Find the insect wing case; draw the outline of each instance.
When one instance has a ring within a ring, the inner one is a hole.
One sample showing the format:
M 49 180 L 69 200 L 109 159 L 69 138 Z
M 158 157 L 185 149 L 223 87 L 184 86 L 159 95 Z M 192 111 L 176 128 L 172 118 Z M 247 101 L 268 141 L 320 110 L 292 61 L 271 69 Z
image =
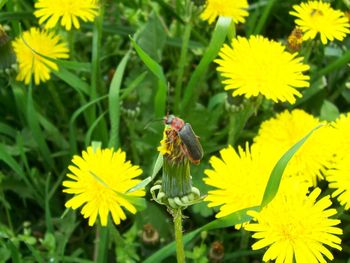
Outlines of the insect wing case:
M 179 136 L 183 144 L 185 145 L 189 155 L 190 155 L 190 158 L 196 161 L 198 161 L 202 159 L 203 155 L 203 150 L 201 145 L 190 124 L 186 123 L 178 133 Z

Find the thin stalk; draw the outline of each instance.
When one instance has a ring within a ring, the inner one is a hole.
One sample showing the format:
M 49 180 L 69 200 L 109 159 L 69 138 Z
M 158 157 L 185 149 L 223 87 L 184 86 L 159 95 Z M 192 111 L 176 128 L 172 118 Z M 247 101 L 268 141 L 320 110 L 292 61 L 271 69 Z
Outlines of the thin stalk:
M 236 118 L 234 113 L 231 113 L 229 117 L 229 126 L 228 137 L 227 144 L 233 146 L 236 138 L 235 139 L 236 129 Z
M 190 22 L 188 22 L 185 27 L 184 31 L 182 44 L 180 58 L 179 64 L 175 89 L 175 102 L 174 106 L 175 112 L 178 112 L 179 110 L 180 103 L 182 90 L 182 86 L 183 80 L 184 70 L 187 63 L 187 59 L 188 45 L 190 38 L 192 26 Z
M 174 221 L 175 235 L 176 247 L 177 263 L 184 263 L 185 261 L 185 257 L 183 241 L 182 226 L 182 212 L 180 208 L 174 211 Z
M 95 240 L 94 257 L 94 262 L 102 263 L 106 262 L 107 257 L 108 245 L 108 227 L 102 227 L 99 223 L 96 227 L 96 236 Z
M 263 11 L 263 13 L 259 20 L 257 25 L 254 31 L 254 34 L 260 34 L 264 28 L 266 24 L 267 19 L 269 16 L 272 9 L 274 5 L 277 1 L 275 0 L 268 0 L 268 4 L 265 7 Z
M 242 227 L 240 231 L 241 232 L 240 249 L 242 251 L 246 251 L 248 247 L 249 243 L 249 237 L 250 237 L 248 232 Z M 240 262 L 245 263 L 249 262 L 247 257 L 246 256 L 242 256 L 240 260 Z

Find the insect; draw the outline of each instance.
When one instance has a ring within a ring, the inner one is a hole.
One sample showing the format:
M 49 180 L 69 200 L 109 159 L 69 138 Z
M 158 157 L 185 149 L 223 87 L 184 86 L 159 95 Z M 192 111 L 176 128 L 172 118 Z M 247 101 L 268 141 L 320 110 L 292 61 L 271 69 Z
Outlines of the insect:
M 164 122 L 165 124 L 170 126 L 172 129 L 176 131 L 182 142 L 184 146 L 183 150 L 185 155 L 188 157 L 191 162 L 195 164 L 199 164 L 203 156 L 203 150 L 201 145 L 198 139 L 198 137 L 194 132 L 190 124 L 189 123 L 185 123 L 182 119 L 177 117 L 173 115 L 168 115 L 164 117 Z

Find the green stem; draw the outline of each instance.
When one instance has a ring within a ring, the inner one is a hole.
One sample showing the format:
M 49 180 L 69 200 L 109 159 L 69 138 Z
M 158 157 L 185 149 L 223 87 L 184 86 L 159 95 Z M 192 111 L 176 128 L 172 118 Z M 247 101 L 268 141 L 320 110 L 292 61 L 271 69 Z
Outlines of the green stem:
M 181 208 L 174 210 L 174 223 L 175 233 L 176 249 L 177 259 L 177 263 L 184 263 L 185 261 L 185 257 L 183 241 L 182 226 L 182 213 Z
M 236 118 L 234 113 L 231 113 L 229 117 L 229 124 L 228 139 L 227 144 L 233 146 L 235 141 L 236 127 Z
M 108 227 L 102 227 L 99 223 L 96 230 L 95 250 L 94 251 L 94 262 L 96 262 L 101 263 L 106 262 L 107 257 L 108 245 Z
M 184 73 L 185 66 L 187 63 L 187 57 L 188 45 L 191 33 L 192 25 L 188 22 L 185 27 L 183 35 L 183 38 L 181 51 L 179 65 L 175 89 L 175 101 L 174 108 L 177 113 L 179 109 L 182 90 L 183 77 Z
M 249 243 L 249 232 L 248 232 L 242 227 L 240 231 L 241 232 L 240 249 L 242 251 L 243 251 L 247 250 Z M 249 262 L 247 257 L 243 256 L 242 256 L 240 260 L 240 262 L 245 263 Z

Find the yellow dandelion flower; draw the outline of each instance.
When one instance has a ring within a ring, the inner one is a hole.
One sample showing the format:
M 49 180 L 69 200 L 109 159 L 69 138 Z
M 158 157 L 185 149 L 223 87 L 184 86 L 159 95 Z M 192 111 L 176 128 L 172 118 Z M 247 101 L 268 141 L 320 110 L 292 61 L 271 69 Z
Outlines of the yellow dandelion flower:
M 253 211 L 249 212 L 256 222 L 252 222 L 244 226 L 246 230 L 255 232 L 252 237 L 259 240 L 252 245 L 253 250 L 256 250 L 268 247 L 263 257 L 263 261 L 266 262 L 270 260 L 278 262 L 290 263 L 297 262 L 297 263 L 326 262 L 324 256 L 331 260 L 333 259 L 333 255 L 325 245 L 340 250 L 342 249 L 340 245 L 341 240 L 337 235 L 342 235 L 342 230 L 337 226 L 340 222 L 340 220 L 329 218 L 337 213 L 336 209 L 329 208 L 332 204 L 330 196 L 326 196 L 317 201 L 321 191 L 318 187 L 306 196 L 307 188 L 303 187 L 290 187 L 287 186 L 280 189 L 276 197 L 265 207 L 259 212 Z
M 75 195 L 64 205 L 69 208 L 76 209 L 83 205 L 81 212 L 85 218 L 89 218 L 89 225 L 92 226 L 95 222 L 98 215 L 102 226 L 107 226 L 109 211 L 115 224 L 120 224 L 121 220 L 125 220 L 126 216 L 121 207 L 123 207 L 134 215 L 137 211 L 133 204 L 125 196 L 134 196 L 138 197 L 146 195 L 144 190 L 139 190 L 129 193 L 125 192 L 138 184 L 141 180 L 135 178 L 141 174 L 142 170 L 137 166 L 132 165 L 130 161 L 126 161 L 126 153 L 120 150 L 116 151 L 112 149 L 94 149 L 88 146 L 87 150 L 82 152 L 82 157 L 75 155 L 72 160 L 73 165 L 67 167 L 71 172 L 66 175 L 72 180 L 63 181 L 63 186 L 67 188 L 62 192 Z
M 333 138 L 336 138 L 335 142 L 336 144 L 335 148 L 336 148 L 334 161 L 327 172 L 327 176 L 326 178 L 329 182 L 329 188 L 336 189 L 332 194 L 332 196 L 337 198 L 341 205 L 343 205 L 347 211 L 350 207 L 350 154 L 349 150 L 350 146 L 350 139 L 349 135 L 350 129 L 350 114 L 343 114 L 333 123 L 334 131 Z
M 206 184 L 217 188 L 208 192 L 208 196 L 204 200 L 209 202 L 208 207 L 221 206 L 220 211 L 215 217 L 222 217 L 245 208 L 260 205 L 269 176 L 274 165 L 265 157 L 269 157 L 261 153 L 258 149 L 253 146 L 249 149 L 248 144 L 245 151 L 239 147 L 237 152 L 230 146 L 220 151 L 221 158 L 215 157 L 216 156 L 211 157 L 210 162 L 212 169 L 204 170 L 207 177 L 203 179 Z
M 319 33 L 323 44 L 327 44 L 328 40 L 331 41 L 335 39 L 339 40 L 343 40 L 346 34 L 350 33 L 350 25 L 348 20 L 344 13 L 338 10 L 334 10 L 329 3 L 324 2 L 320 1 L 309 1 L 309 2 L 298 5 L 293 6 L 294 11 L 291 11 L 290 14 L 297 17 L 295 23 L 304 31 L 303 40 L 314 39 Z
M 249 5 L 247 0 L 237 0 L 233 1 L 217 0 L 207 0 L 205 7 L 201 15 L 202 20 L 207 20 L 209 24 L 214 22 L 218 16 L 224 16 L 232 18 L 233 22 L 237 24 L 238 23 L 245 23 L 245 17 L 249 16 L 247 10 Z
M 163 132 L 163 137 L 161 141 L 160 142 L 160 146 L 157 147 L 157 150 L 163 155 L 168 155 L 172 152 L 172 148 L 173 144 L 170 143 L 168 139 L 167 133 L 171 131 L 171 128 L 165 128 Z
M 350 114 L 348 113 L 346 114 L 341 114 L 338 119 L 334 122 L 332 123 L 333 131 L 334 134 L 332 135 L 334 146 L 336 150 L 334 152 L 336 160 L 335 162 L 342 159 L 343 157 L 348 155 L 350 147 L 350 138 L 349 134 L 350 130 Z
M 34 81 L 37 86 L 41 81 L 44 82 L 50 79 L 50 74 L 52 70 L 58 70 L 58 64 L 43 57 L 40 55 L 56 59 L 64 58 L 64 59 L 69 57 L 68 53 L 69 51 L 66 43 L 62 42 L 60 36 L 56 35 L 52 32 L 42 31 L 36 28 L 32 28 L 28 31 L 23 32 L 22 36 L 13 41 L 13 46 L 19 65 L 19 71 L 17 76 L 17 80 L 26 82 L 24 84 L 29 84 L 32 74 L 34 74 Z
M 328 171 L 327 175 L 327 179 L 329 182 L 329 188 L 336 190 L 332 193 L 332 197 L 336 197 L 342 206 L 347 210 L 350 208 L 350 153 L 348 155 L 337 161 Z
M 260 36 L 251 36 L 249 39 L 241 37 L 232 40 L 231 47 L 225 44 L 221 49 L 219 53 L 220 59 L 214 60 L 220 66 L 216 69 L 221 73 L 224 78 L 225 90 L 233 90 L 232 96 L 243 95 L 248 98 L 259 95 L 260 94 L 276 102 L 280 101 L 293 103 L 296 101 L 295 96 L 300 97 L 303 95 L 295 88 L 309 87 L 309 76 L 303 75 L 303 71 L 309 70 L 309 66 L 300 62 L 304 59 L 297 56 L 297 51 L 293 54 L 286 51 L 284 46 L 279 43 Z
M 285 152 L 314 128 L 322 123 L 313 116 L 300 109 L 296 109 L 290 112 L 286 111 L 279 114 L 274 118 L 268 120 L 262 123 L 257 136 L 253 141 L 265 150 L 262 150 L 277 162 L 282 155 Z M 310 186 L 317 186 L 317 179 L 323 179 L 323 174 L 326 168 L 331 162 L 333 155 L 333 149 L 331 139 L 331 128 L 328 126 L 324 126 L 315 131 L 295 154 L 289 162 L 284 173 L 284 177 L 297 177 L 302 181 L 308 182 Z
M 46 28 L 51 28 L 55 27 L 61 18 L 61 25 L 68 31 L 72 29 L 72 25 L 79 30 L 80 27 L 79 18 L 85 22 L 89 21 L 93 21 L 98 14 L 98 10 L 97 1 L 91 0 L 38 0 L 35 4 L 35 8 L 37 9 L 34 14 L 39 20 L 39 24 L 47 23 L 45 25 Z

